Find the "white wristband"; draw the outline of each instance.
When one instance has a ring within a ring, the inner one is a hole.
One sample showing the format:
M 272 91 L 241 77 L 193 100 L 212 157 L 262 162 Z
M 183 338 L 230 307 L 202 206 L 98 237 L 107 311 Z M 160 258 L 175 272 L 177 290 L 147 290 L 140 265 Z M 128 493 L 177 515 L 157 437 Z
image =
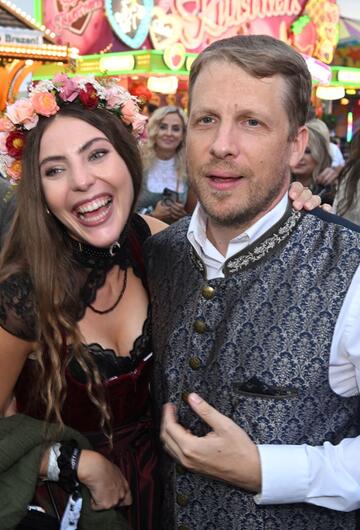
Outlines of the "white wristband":
M 57 482 L 59 479 L 59 475 L 60 471 L 57 460 L 60 455 L 60 450 L 61 444 L 57 443 L 50 447 L 49 452 L 49 457 L 47 473 L 47 480 Z

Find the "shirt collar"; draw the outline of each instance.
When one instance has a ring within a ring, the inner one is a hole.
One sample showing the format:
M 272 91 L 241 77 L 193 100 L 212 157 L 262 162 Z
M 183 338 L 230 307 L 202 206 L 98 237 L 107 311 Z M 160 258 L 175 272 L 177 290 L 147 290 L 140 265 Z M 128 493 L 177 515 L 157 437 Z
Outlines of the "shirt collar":
M 288 203 L 288 195 L 287 191 L 276 206 L 257 221 L 246 230 L 234 238 L 229 243 L 229 247 L 236 247 L 236 243 L 243 242 L 246 238 L 248 246 L 249 245 L 259 238 L 282 218 L 286 211 Z M 208 217 L 201 205 L 198 203 L 192 215 L 187 234 L 188 240 L 197 251 L 204 248 L 208 240 L 207 241 L 206 229 Z

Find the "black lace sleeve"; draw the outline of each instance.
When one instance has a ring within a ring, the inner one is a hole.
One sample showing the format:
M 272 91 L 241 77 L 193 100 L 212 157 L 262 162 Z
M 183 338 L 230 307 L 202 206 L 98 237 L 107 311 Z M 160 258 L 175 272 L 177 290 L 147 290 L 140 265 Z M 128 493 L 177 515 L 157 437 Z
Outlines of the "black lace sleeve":
M 138 214 L 134 213 L 131 222 L 131 224 L 138 236 L 141 243 L 142 244 L 144 243 L 147 238 L 151 236 L 151 232 L 150 228 L 146 222 L 143 217 L 142 217 Z
M 36 339 L 36 315 L 32 284 L 28 275 L 24 273 L 16 273 L 0 284 L 0 326 L 10 333 L 22 339 L 32 341 Z
M 147 288 L 146 281 L 146 274 L 144 262 L 143 250 L 143 246 L 146 240 L 151 236 L 151 232 L 150 228 L 144 219 L 139 215 L 135 213 L 132 218 L 131 222 L 129 235 L 128 239 L 131 258 L 131 262 L 134 272 L 142 281 L 145 287 Z

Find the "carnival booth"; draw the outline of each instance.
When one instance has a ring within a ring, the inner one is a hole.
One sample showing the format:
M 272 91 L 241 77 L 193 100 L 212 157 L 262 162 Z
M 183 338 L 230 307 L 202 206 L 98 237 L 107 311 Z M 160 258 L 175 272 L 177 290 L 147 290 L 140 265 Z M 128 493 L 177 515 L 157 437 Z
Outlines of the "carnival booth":
M 328 114 L 330 122 L 329 125 L 331 128 L 331 121 L 338 137 L 345 138 L 348 143 L 356 131 L 360 129 L 360 11 L 357 13 L 344 13 L 354 18 L 357 14 L 357 19 L 344 16 L 340 17 L 339 32 L 339 42 L 335 52 L 334 59 L 332 65 L 332 76 L 330 84 L 333 91 L 329 94 L 334 99 L 329 99 L 327 105 Z
M 339 19 L 339 10 L 335 0 L 283 0 L 279 1 L 237 0 L 197 1 L 177 0 L 35 0 L 38 21 L 56 33 L 55 42 L 60 45 L 69 44 L 78 48 L 81 54 L 76 62 L 76 73 L 119 76 L 119 81 L 135 94 L 156 104 L 178 104 L 186 108 L 187 100 L 187 79 L 190 66 L 197 54 L 214 40 L 238 34 L 269 34 L 288 42 L 306 56 L 315 83 L 327 84 L 331 77 L 330 65 L 337 42 L 337 27 Z M 36 72 L 35 78 L 47 78 L 54 74 L 57 65 L 46 65 Z
M 0 0 L 0 111 L 4 109 L 7 101 L 14 101 L 24 81 L 29 75 L 34 73 L 39 66 L 49 62 L 56 63 L 58 68 L 65 66 L 72 69 L 75 65 L 74 61 L 77 55 L 77 50 L 71 46 L 55 43 L 55 32 L 36 20 L 9 0 Z

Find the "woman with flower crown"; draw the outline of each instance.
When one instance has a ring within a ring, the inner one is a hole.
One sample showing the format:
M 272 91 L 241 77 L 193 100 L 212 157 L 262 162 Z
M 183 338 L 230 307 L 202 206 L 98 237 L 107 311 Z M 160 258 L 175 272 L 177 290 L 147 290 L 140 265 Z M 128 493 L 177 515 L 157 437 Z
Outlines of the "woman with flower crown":
M 156 445 L 151 415 L 151 399 L 149 387 L 152 359 L 147 290 L 142 261 L 142 245 L 149 236 L 164 226 L 159 220 L 134 215 L 134 208 L 140 188 L 142 171 L 136 139 L 146 120 L 138 112 L 136 101 L 119 85 L 106 86 L 93 79 L 70 78 L 59 74 L 51 81 L 40 82 L 30 90 L 29 97 L 10 105 L 0 123 L 0 151 L 11 180 L 18 183 L 16 190 L 17 207 L 14 220 L 1 256 L 0 295 L 0 413 L 8 411 L 15 393 L 18 411 L 60 426 L 67 425 L 85 434 L 96 450 L 106 456 L 109 461 L 92 451 L 80 451 L 75 441 L 60 444 L 54 439 L 42 462 L 42 477 L 58 483 L 72 494 L 71 486 L 82 482 L 90 489 L 93 510 L 130 505 L 125 512 L 132 529 L 150 530 L 157 528 L 155 502 Z

